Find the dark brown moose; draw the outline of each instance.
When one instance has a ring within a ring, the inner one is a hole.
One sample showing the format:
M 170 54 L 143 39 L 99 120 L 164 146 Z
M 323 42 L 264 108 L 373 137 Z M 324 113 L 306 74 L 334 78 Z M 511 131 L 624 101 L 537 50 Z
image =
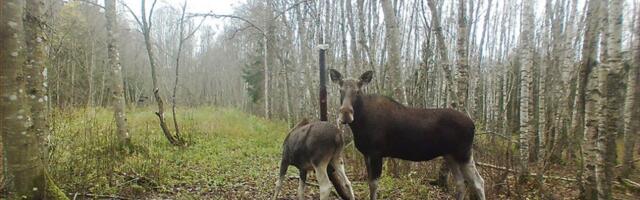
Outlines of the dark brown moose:
M 381 175 L 384 156 L 412 161 L 426 161 L 443 156 L 454 176 L 457 190 L 456 199 L 463 199 L 465 191 L 465 179 L 468 181 L 480 199 L 485 200 L 484 187 L 484 181 L 477 170 L 473 159 L 472 148 L 475 127 L 473 121 L 464 113 L 451 109 L 433 109 L 409 108 L 387 97 L 379 95 L 364 95 L 361 88 L 372 80 L 373 71 L 364 72 L 358 79 L 348 78 L 344 79 L 338 71 L 330 69 L 330 77 L 333 82 L 340 85 L 340 99 L 341 103 L 338 119 L 341 123 L 348 124 L 352 130 L 356 148 L 363 154 L 367 170 L 370 195 L 370 199 L 375 200 L 377 196 L 376 192 L 378 185 L 377 180 Z
M 310 122 L 304 119 L 295 126 L 289 133 L 284 141 L 282 157 L 280 167 L 279 178 L 276 183 L 276 187 L 273 199 L 276 199 L 281 188 L 283 180 L 289 165 L 293 165 L 298 168 L 300 179 L 298 191 L 298 199 L 304 199 L 304 190 L 307 172 L 314 169 L 320 188 L 320 199 L 323 200 L 329 199 L 331 184 L 334 185 L 339 196 L 344 199 L 355 199 L 352 190 L 351 184 L 346 176 L 344 169 L 342 154 L 344 147 L 344 141 L 341 131 L 335 126 L 327 122 Z

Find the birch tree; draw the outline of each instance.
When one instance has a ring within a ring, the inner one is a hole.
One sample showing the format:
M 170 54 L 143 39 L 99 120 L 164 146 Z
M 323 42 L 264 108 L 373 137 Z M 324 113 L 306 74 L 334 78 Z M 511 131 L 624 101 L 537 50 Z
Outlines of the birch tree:
M 640 126 L 636 122 L 640 120 L 640 101 L 640 36 L 637 35 L 640 31 L 640 14 L 636 13 L 635 26 L 635 31 L 636 35 L 633 41 L 633 62 L 629 71 L 626 92 L 624 112 L 624 150 L 621 177 L 625 178 L 629 177 L 634 167 L 634 150 L 638 136 L 638 131 L 640 131 Z
M 116 0 L 105 0 L 105 11 L 107 36 L 108 62 L 111 74 L 111 94 L 115 120 L 117 129 L 117 135 L 122 145 L 129 146 L 131 145 L 131 140 L 128 132 L 125 109 L 125 100 L 122 75 L 122 68 L 120 62 L 119 50 L 116 43 L 117 33 L 115 29 L 117 23 L 116 18 Z
M 457 30 L 457 39 L 456 43 L 457 47 L 457 60 L 458 58 L 457 67 L 458 72 L 457 83 L 457 94 L 458 104 L 459 110 L 464 111 L 462 112 L 468 111 L 466 101 L 467 103 L 468 91 L 469 64 L 468 61 L 468 43 L 467 26 L 466 7 L 467 1 L 463 0 L 458 0 L 458 7 Z
M 583 168 L 581 174 L 581 178 L 585 183 L 581 190 L 581 197 L 588 199 L 595 199 L 597 182 L 595 174 L 596 167 L 593 165 L 596 163 L 590 161 L 596 160 L 595 155 L 595 144 L 598 134 L 596 111 L 596 104 L 600 97 L 597 88 L 597 82 L 591 72 L 596 64 L 597 38 L 600 29 L 599 28 L 600 13 L 602 9 L 602 2 L 595 0 L 590 0 L 587 5 L 586 24 L 582 47 L 582 58 L 580 62 L 580 69 L 578 75 L 578 84 L 576 100 L 576 112 L 584 112 L 585 117 L 584 139 L 581 148 L 582 156 L 581 154 Z M 584 103 L 584 111 L 579 111 L 581 103 Z M 577 114 L 578 117 L 574 119 L 580 121 L 579 114 Z M 593 77 L 589 78 L 590 74 Z
M 533 1 L 523 1 L 523 16 L 521 20 L 522 29 L 520 35 L 520 56 L 521 64 L 520 75 L 521 79 L 520 92 L 520 115 L 519 152 L 520 178 L 525 180 L 529 172 L 528 166 L 529 158 L 529 138 L 534 134 L 533 117 L 533 100 L 532 91 L 533 85 L 532 72 L 534 59 L 533 50 L 534 52 L 533 37 L 534 23 Z
M 399 83 L 402 83 L 399 69 L 401 52 L 399 47 L 400 43 L 399 34 L 399 23 L 396 16 L 396 12 L 394 8 L 392 0 L 381 0 L 380 3 L 381 3 L 384 16 L 385 24 L 385 41 L 387 44 L 387 51 L 386 49 L 388 60 L 385 66 L 384 70 L 388 72 L 388 76 L 385 76 L 385 82 L 389 85 L 385 88 L 391 96 L 395 98 L 401 98 L 401 88 Z
M 611 189 L 611 185 L 614 178 L 613 172 L 616 160 L 616 148 L 615 137 L 617 133 L 617 123 L 619 119 L 620 108 L 623 104 L 622 85 L 623 87 L 622 71 L 623 67 L 621 51 L 622 23 L 622 0 L 613 0 L 609 2 L 608 11 L 608 16 L 606 25 L 607 55 L 606 59 L 602 65 L 602 69 L 599 72 L 599 88 L 602 99 L 598 103 L 600 120 L 598 129 L 597 146 L 597 152 L 596 179 L 598 186 L 598 199 L 612 199 Z M 597 168 L 602 167 L 602 169 Z

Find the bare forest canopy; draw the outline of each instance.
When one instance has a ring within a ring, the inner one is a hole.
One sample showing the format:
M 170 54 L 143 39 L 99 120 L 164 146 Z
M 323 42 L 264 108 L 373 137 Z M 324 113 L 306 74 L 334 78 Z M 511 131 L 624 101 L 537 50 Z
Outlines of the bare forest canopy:
M 13 163 L 30 161 L 5 159 L 22 144 L 35 144 L 33 152 L 53 152 L 35 170 L 49 170 L 62 189 L 91 198 L 104 194 L 119 194 L 108 198 L 180 198 L 173 177 L 187 175 L 150 171 L 149 166 L 161 165 L 147 160 L 195 159 L 163 152 L 195 151 L 220 137 L 231 146 L 251 132 L 283 132 L 270 139 L 250 141 L 269 146 L 260 152 L 268 157 L 258 170 L 245 173 L 270 173 L 268 185 L 275 181 L 276 159 L 286 128 L 305 118 L 318 119 L 320 108 L 319 48 L 326 47 L 326 67 L 340 71 L 344 77 L 357 77 L 371 69 L 374 74 L 371 83 L 364 87 L 364 93 L 386 95 L 407 106 L 425 108 L 453 108 L 469 115 L 477 126 L 474 149 L 478 166 L 486 181 L 488 199 L 556 198 L 627 199 L 640 195 L 640 149 L 638 143 L 640 122 L 640 0 L 247 0 L 233 4 L 229 12 L 210 11 L 202 1 L 162 0 L 32 0 L 26 1 L 2 0 L 1 47 L 3 119 L 16 119 L 2 124 L 3 168 L 2 192 L 20 189 L 11 180 Z M 382 181 L 382 198 L 415 198 L 428 192 L 432 198 L 440 199 L 442 194 L 416 189 L 448 172 L 436 164 L 421 164 L 389 159 L 385 168 L 394 179 Z M 95 163 L 86 162 L 86 168 L 70 169 L 60 164 L 75 159 L 69 154 L 82 153 L 86 159 L 101 153 L 83 148 L 90 144 L 110 149 L 114 141 L 146 161 L 131 161 L 131 155 L 109 153 L 106 160 L 144 168 L 102 169 Z M 229 191 L 237 189 L 254 197 L 267 198 L 272 185 L 237 186 L 223 180 L 205 180 L 219 189 L 187 197 L 204 198 L 222 194 L 229 198 L 249 198 Z M 349 178 L 355 180 L 356 196 L 365 197 L 364 169 L 361 156 L 352 145 L 346 152 Z M 334 122 L 340 106 L 339 85 L 327 81 L 329 121 Z M 28 107 L 30 128 L 12 129 L 20 125 L 24 109 Z M 415 183 L 394 178 L 411 176 L 416 170 L 424 178 Z M 413 191 L 405 193 L 391 190 L 393 185 L 402 185 Z M 92 143 L 73 141 L 71 134 L 80 134 Z M 82 180 L 71 178 L 91 173 L 99 178 Z M 198 108 L 223 116 L 213 119 Z M 248 117 L 256 123 L 233 123 Z M 227 137 L 214 128 L 238 134 Z M 179 170 L 184 166 L 172 165 L 163 170 Z M 104 185 L 82 185 L 100 179 Z M 94 139 L 112 134 L 113 141 Z M 232 166 L 216 165 L 216 173 Z M 201 119 L 231 125 L 210 125 Z M 53 184 L 49 174 L 37 173 Z M 171 145 L 154 147 L 168 139 Z M 212 167 L 193 160 L 194 166 Z M 200 178 L 187 187 L 203 184 Z M 34 137 L 23 136 L 25 132 L 34 132 Z M 26 40 L 14 39 L 13 33 Z M 45 154 L 31 153 L 34 158 Z

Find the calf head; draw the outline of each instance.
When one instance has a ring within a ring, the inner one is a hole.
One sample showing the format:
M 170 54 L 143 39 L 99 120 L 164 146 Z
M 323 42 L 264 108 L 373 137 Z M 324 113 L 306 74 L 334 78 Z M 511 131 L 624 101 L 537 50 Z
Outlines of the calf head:
M 361 90 L 364 85 L 368 84 L 371 80 L 373 76 L 373 71 L 367 71 L 362 74 L 359 78 L 347 78 L 343 79 L 341 74 L 337 71 L 333 69 L 329 69 L 332 82 L 339 84 L 340 88 L 340 99 L 341 105 L 339 109 L 339 114 L 338 119 L 340 123 L 346 124 L 350 123 L 354 121 L 354 112 L 353 105 L 356 99 L 358 99 L 362 94 Z

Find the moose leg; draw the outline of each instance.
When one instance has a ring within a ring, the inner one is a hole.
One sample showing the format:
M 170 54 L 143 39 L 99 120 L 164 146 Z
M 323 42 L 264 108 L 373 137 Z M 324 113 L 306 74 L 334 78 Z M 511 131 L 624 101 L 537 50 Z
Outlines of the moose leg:
M 467 180 L 471 183 L 477 197 L 481 200 L 485 200 L 484 185 L 484 181 L 477 170 L 473 156 L 471 156 L 469 162 L 465 164 L 463 164 L 461 168 L 462 172 Z
M 327 171 L 327 166 L 329 163 L 329 161 L 324 161 L 319 164 L 314 164 L 314 168 L 319 185 L 320 191 L 320 199 L 323 200 L 328 200 L 330 195 L 331 183 L 328 176 Z
M 307 175 L 307 171 L 303 169 L 300 169 L 299 176 L 299 181 L 298 194 L 298 198 L 299 200 L 303 200 L 305 199 L 304 196 L 306 181 Z
M 276 186 L 274 194 L 272 198 L 272 200 L 276 200 L 280 190 L 281 190 L 282 184 L 284 177 L 285 176 L 279 176 L 277 182 L 276 181 Z
M 343 180 L 342 184 L 340 187 L 344 188 L 348 190 L 348 199 L 355 199 L 351 183 L 346 175 L 344 167 L 343 160 L 341 156 L 338 157 L 332 160 L 332 165 L 335 170 L 335 173 L 339 176 L 341 180 Z M 336 188 L 340 186 L 337 186 L 336 184 Z
M 280 166 L 279 176 L 277 181 L 276 182 L 276 186 L 274 194 L 272 198 L 274 200 L 276 199 L 282 186 L 282 183 L 286 174 L 288 167 L 288 163 L 284 160 L 282 160 Z
M 380 157 L 372 157 L 368 156 L 364 159 L 366 159 L 366 165 L 368 177 L 368 181 L 370 193 L 370 200 L 375 200 L 377 199 L 377 195 L 378 179 L 380 177 L 382 170 L 382 158 Z
M 453 175 L 456 186 L 456 192 L 455 196 L 457 200 L 463 200 L 466 192 L 466 186 L 464 181 L 464 177 L 461 168 L 462 166 L 450 156 L 445 156 L 445 161 L 447 164 L 445 165 L 449 166 L 449 168 Z

